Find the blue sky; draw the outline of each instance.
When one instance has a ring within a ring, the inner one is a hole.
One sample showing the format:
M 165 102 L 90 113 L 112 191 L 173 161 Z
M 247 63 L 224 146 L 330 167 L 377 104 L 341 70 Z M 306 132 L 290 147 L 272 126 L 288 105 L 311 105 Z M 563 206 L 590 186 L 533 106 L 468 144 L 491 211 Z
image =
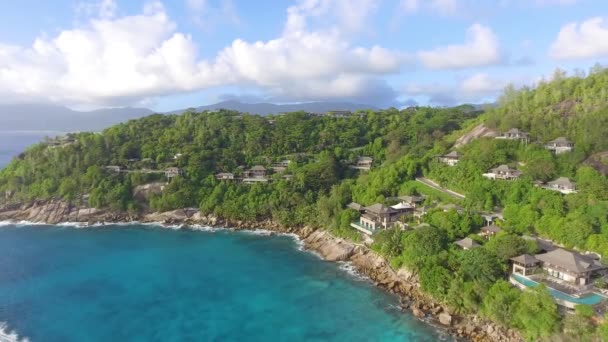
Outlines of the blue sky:
M 587 70 L 596 63 L 605 64 L 608 60 L 608 1 L 596 0 L 305 0 L 297 1 L 181 0 L 108 0 L 92 1 L 60 0 L 48 1 L 20 0 L 0 4 L 0 98 L 6 102 L 52 102 L 76 108 L 92 108 L 108 106 L 145 106 L 161 111 L 206 104 L 233 98 L 251 102 L 351 101 L 382 106 L 405 106 L 410 104 L 451 105 L 456 103 L 493 101 L 507 84 L 532 86 L 543 79 L 549 79 L 557 67 L 573 73 L 576 69 Z

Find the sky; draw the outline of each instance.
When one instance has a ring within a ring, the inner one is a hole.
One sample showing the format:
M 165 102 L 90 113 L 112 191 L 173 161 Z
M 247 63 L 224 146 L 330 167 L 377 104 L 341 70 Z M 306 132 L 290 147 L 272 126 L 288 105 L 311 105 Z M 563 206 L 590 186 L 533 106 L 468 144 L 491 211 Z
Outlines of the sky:
M 446 106 L 462 103 L 493 102 L 507 85 L 531 86 L 550 79 L 557 67 L 570 73 L 586 71 L 597 63 L 605 66 L 608 61 L 608 0 L 272 0 L 104 0 L 96 1 L 56 0 L 52 1 L 22 0 L 0 2 L 0 102 L 54 103 L 77 109 L 91 109 L 103 107 L 142 106 L 161 111 L 192 107 L 233 99 L 249 102 L 289 103 L 319 101 L 344 101 L 374 105 L 379 107 L 419 105 Z

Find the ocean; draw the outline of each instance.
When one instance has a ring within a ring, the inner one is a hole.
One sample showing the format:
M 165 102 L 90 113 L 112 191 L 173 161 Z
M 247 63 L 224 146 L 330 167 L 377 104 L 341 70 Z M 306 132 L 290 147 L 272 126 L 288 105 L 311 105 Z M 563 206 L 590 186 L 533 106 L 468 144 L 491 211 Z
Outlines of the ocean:
M 431 326 L 399 311 L 396 298 L 375 287 L 371 282 L 353 274 L 343 265 L 323 261 L 313 254 L 299 250 L 299 244 L 292 237 L 279 235 L 265 236 L 253 232 L 176 230 L 146 225 L 108 226 L 82 229 L 63 226 L 4 225 L 0 229 L 0 321 L 6 325 L 5 329 L 31 341 L 435 341 L 446 338 Z
M 24 151 L 26 147 L 41 141 L 46 137 L 52 137 L 62 135 L 62 132 L 50 131 L 0 131 L 0 169 L 7 165 L 13 157 Z

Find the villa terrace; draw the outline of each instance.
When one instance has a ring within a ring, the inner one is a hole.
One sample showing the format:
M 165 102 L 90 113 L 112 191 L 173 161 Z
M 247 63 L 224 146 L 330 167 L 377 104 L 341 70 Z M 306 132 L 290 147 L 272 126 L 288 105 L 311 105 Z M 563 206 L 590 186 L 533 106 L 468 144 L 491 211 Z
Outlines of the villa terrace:
M 525 254 L 512 258 L 512 273 L 510 279 L 512 283 L 520 288 L 533 287 L 541 283 L 545 284 L 555 298 L 557 303 L 568 308 L 573 308 L 577 304 L 584 304 L 597 305 L 605 299 L 602 295 L 596 293 L 601 291 L 593 286 L 593 281 L 606 275 L 608 268 L 589 256 L 560 248 L 556 248 L 546 253 L 538 254 L 533 256 Z

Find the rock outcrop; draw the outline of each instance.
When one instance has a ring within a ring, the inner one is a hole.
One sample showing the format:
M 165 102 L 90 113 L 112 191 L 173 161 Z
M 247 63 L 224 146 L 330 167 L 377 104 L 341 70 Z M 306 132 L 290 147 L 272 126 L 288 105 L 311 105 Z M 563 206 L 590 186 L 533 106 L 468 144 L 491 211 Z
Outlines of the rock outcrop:
M 480 124 L 471 130 L 471 131 L 457 139 L 454 146 L 456 148 L 463 146 L 467 144 L 476 139 L 484 137 L 489 137 L 493 138 L 499 135 L 496 130 L 489 128 L 482 124 Z
M 139 200 L 147 200 L 150 196 L 155 195 L 160 195 L 163 191 L 167 184 L 168 183 L 162 182 L 157 182 L 153 183 L 150 183 L 137 186 L 133 189 L 133 197 Z

